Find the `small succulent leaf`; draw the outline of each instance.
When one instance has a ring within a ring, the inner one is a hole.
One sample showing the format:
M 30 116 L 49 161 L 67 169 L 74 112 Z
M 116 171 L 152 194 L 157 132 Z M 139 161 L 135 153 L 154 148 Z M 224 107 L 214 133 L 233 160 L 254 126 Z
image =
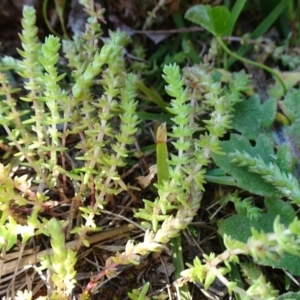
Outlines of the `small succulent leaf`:
M 204 288 L 207 290 L 211 285 L 214 281 L 216 277 L 216 275 L 212 272 L 208 272 L 208 273 L 205 279 Z
M 7 243 L 6 250 L 9 251 L 17 242 L 17 234 L 13 231 L 15 230 L 8 230 L 7 232 L 6 239 Z
M 218 6 L 212 7 L 208 5 L 196 5 L 187 10 L 185 18 L 192 22 L 193 22 L 203 27 L 214 35 L 217 36 L 222 36 L 227 35 L 231 27 L 230 14 L 229 10 L 224 6 Z

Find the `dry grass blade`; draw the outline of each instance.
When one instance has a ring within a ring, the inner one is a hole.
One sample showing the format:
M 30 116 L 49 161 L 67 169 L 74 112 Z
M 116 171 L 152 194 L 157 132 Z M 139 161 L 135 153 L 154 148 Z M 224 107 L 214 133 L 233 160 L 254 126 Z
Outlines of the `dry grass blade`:
M 38 263 L 38 258 L 46 254 L 51 255 L 53 251 L 52 249 L 42 250 L 44 251 L 37 252 L 38 246 L 36 248 L 25 250 L 22 256 L 18 262 L 19 252 L 16 252 L 8 254 L 3 258 L 4 262 L 1 269 L 1 276 L 7 275 L 13 272 L 16 272 L 25 267 L 28 266 L 34 265 Z M 112 230 L 103 231 L 97 234 L 87 237 L 87 239 L 90 244 L 94 244 L 99 242 L 119 236 L 137 228 L 133 224 L 128 224 L 122 226 L 111 229 Z M 74 240 L 66 243 L 66 248 L 76 248 L 78 241 Z

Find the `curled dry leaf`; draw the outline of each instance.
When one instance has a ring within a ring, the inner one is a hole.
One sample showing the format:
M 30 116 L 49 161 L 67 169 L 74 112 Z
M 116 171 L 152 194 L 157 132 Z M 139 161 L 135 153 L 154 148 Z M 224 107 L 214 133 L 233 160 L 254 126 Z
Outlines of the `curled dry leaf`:
M 149 174 L 146 176 L 139 176 L 135 178 L 143 188 L 145 188 L 149 185 L 156 174 L 157 172 L 157 167 L 158 166 L 154 165 L 149 168 Z

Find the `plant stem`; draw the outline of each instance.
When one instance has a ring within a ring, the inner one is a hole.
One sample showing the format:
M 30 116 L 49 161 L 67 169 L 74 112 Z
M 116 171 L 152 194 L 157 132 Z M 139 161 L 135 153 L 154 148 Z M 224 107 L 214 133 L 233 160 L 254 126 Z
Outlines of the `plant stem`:
M 221 37 L 216 36 L 216 38 L 218 42 L 222 48 L 226 53 L 243 62 L 247 64 L 250 64 L 255 66 L 259 68 L 261 68 L 265 70 L 274 76 L 278 81 L 282 87 L 285 95 L 287 91 L 287 89 L 284 82 L 278 73 L 273 70 L 265 65 L 250 60 L 242 57 L 234 53 L 230 50 L 228 48 L 223 41 Z

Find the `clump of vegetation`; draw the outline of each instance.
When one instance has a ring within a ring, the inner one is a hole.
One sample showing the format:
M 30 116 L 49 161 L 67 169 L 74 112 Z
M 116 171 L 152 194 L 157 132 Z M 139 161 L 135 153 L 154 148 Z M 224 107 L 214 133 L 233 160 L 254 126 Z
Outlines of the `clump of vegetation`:
M 142 82 L 143 68 L 138 68 L 140 75 L 128 71 L 124 56 L 124 47 L 131 42 L 130 37 L 121 31 L 111 32 L 102 45 L 98 45 L 102 32 L 98 20 L 102 20 L 104 11 L 89 1 L 81 1 L 89 15 L 85 32 L 74 36 L 73 40 L 62 40 L 52 34 L 42 43 L 38 40 L 35 10 L 25 5 L 23 13 L 20 60 L 5 56 L 0 63 L 0 123 L 7 134 L 0 143 L 5 155 L 0 166 L 0 245 L 2 258 L 6 260 L 13 250 L 20 252 L 19 262 L 15 269 L 15 278 L 19 268 L 26 266 L 33 277 L 38 276 L 46 288 L 40 299 L 69 299 L 74 296 L 79 299 L 92 299 L 104 277 L 115 278 L 131 266 L 141 265 L 146 258 L 154 253 L 162 253 L 170 247 L 178 299 L 192 299 L 187 282 L 201 283 L 208 290 L 217 279 L 238 299 L 296 299 L 298 293 L 284 293 L 278 298 L 279 293 L 259 267 L 261 265 L 285 270 L 298 277 L 300 223 L 295 210 L 300 201 L 298 148 L 299 144 L 299 90 L 293 89 L 282 78 L 280 73 L 266 66 L 244 58 L 228 49 L 223 37 L 231 35 L 236 21 L 246 1 L 237 1 L 230 12 L 225 6 L 214 7 L 198 5 L 187 10 L 186 18 L 205 28 L 215 36 L 203 61 L 187 67 L 181 67 L 175 63 L 164 65 L 161 78 L 169 103 Z M 185 265 L 181 238 L 182 232 L 193 232 L 193 220 L 201 209 L 208 187 L 208 182 L 218 184 L 219 192 L 215 197 L 221 208 L 234 207 L 236 213 L 216 225 L 226 248 L 218 253 L 203 253 L 203 260 L 197 256 Z M 272 97 L 262 101 L 258 95 L 253 93 L 253 84 L 245 72 L 230 73 L 215 68 L 214 62 L 223 50 L 229 56 L 268 71 L 277 81 Z M 92 244 L 120 235 L 124 237 L 124 247 L 105 259 L 104 269 L 96 268 L 92 277 L 79 284 L 77 274 L 80 268 L 83 249 L 92 249 Z M 134 171 L 133 165 L 143 159 L 140 147 L 146 129 L 142 120 L 148 118 L 158 122 L 155 134 L 156 145 L 150 150 L 155 158 L 148 175 L 138 174 L 139 188 L 127 174 Z M 113 207 L 117 194 L 137 200 L 136 194 L 149 188 L 146 198 L 134 208 L 129 206 L 131 217 L 116 215 L 125 222 L 121 226 L 114 224 L 105 231 L 104 215 L 117 216 L 106 208 Z M 130 299 L 167 299 L 173 292 L 162 289 L 153 294 L 149 290 L 152 285 L 148 282 L 141 286 L 134 286 L 127 292 Z M 27 289 L 18 287 L 6 298 L 31 299 L 36 292 L 32 286 Z M 157 114 L 147 115 L 139 91 L 152 98 Z M 35 243 L 42 240 L 44 250 L 22 260 L 22 255 Z M 23 78 L 24 91 L 16 89 L 8 78 L 9 71 Z M 128 237 L 129 232 L 139 229 L 140 237 Z M 251 257 L 251 264 L 240 260 L 241 255 Z M 242 283 L 241 276 L 246 278 L 247 286 Z

